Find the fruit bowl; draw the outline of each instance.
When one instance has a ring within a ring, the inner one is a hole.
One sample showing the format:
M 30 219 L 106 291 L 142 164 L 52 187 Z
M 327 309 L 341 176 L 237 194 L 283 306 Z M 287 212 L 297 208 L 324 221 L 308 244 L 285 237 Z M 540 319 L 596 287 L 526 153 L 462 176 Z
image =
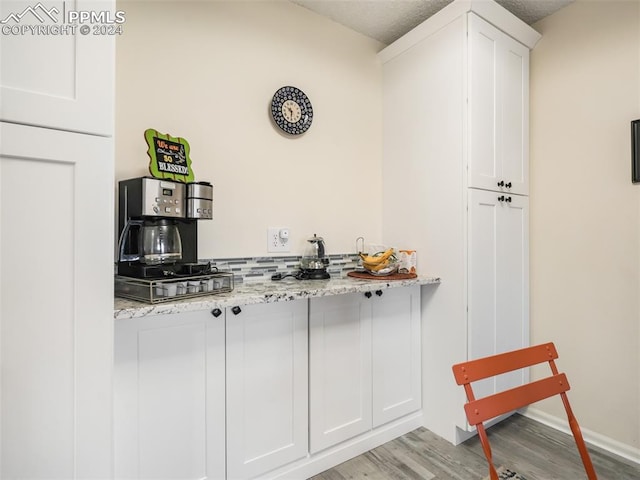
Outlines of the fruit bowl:
M 362 265 L 365 271 L 375 276 L 388 276 L 398 271 L 398 264 L 397 259 L 392 248 L 391 248 L 382 252 L 382 251 L 370 256 L 364 254 L 360 254 L 362 261 Z
M 394 261 L 393 264 L 379 270 L 370 270 L 365 267 L 365 271 L 370 274 L 376 276 L 385 276 L 393 274 L 397 272 L 398 268 L 398 264 Z

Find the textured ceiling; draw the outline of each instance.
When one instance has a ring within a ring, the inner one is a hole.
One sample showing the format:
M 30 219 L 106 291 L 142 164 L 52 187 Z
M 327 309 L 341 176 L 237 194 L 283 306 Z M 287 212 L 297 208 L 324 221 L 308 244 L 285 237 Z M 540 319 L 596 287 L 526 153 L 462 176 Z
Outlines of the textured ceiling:
M 349 28 L 388 45 L 400 37 L 451 2 L 453 0 L 290 0 L 294 3 L 302 6 L 331 19 Z M 529 25 L 551 14 L 575 0 L 495 0 Z

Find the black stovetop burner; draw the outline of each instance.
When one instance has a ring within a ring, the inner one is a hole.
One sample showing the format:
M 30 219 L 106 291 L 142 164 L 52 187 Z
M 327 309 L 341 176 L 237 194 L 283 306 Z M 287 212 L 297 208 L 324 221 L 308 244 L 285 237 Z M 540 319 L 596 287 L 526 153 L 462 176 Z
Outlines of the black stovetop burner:
M 212 267 L 210 263 L 181 263 L 171 264 L 149 265 L 132 262 L 130 263 L 120 263 L 118 266 L 118 275 L 139 278 L 156 279 L 180 277 L 186 277 L 200 275 L 204 275 L 218 272 L 217 267 Z

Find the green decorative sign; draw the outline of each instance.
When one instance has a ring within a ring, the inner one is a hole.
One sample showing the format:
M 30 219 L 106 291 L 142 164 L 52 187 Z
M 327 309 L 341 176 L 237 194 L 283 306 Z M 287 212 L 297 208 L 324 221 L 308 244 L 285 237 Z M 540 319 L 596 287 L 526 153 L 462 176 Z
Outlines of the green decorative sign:
M 169 179 L 182 182 L 193 182 L 195 177 L 191 168 L 190 149 L 189 143 L 183 138 L 173 137 L 168 134 L 162 134 L 152 128 L 145 131 L 145 138 L 149 148 L 147 152 L 150 158 L 149 170 L 152 176 L 159 178 Z

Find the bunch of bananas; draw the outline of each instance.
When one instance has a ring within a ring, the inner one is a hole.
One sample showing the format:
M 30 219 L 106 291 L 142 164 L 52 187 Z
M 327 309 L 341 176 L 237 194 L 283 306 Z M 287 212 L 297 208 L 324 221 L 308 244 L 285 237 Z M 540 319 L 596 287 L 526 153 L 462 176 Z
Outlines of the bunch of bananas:
M 385 269 L 388 269 L 396 265 L 396 256 L 393 248 L 390 248 L 384 251 L 378 252 L 373 255 L 368 255 L 361 253 L 359 254 L 362 260 L 365 269 L 372 272 L 379 272 Z

